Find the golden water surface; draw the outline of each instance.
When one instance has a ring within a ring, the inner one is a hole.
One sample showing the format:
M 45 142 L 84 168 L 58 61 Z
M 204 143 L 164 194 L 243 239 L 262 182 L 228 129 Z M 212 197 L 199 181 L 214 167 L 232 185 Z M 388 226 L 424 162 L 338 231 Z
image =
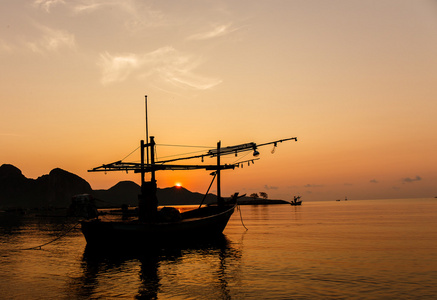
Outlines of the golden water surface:
M 28 215 L 20 216 L 1 213 L 0 219 L 0 299 L 254 299 L 431 299 L 437 296 L 437 199 L 397 199 L 393 200 L 374 200 L 318 202 L 305 202 L 299 208 L 288 205 L 241 206 L 241 211 L 236 211 L 225 230 L 223 239 L 184 247 L 147 250 L 130 249 L 122 252 L 106 252 L 90 251 L 79 229 L 71 230 L 62 238 L 37 250 L 21 250 L 46 243 L 72 228 L 77 222 L 63 218 L 42 218 Z

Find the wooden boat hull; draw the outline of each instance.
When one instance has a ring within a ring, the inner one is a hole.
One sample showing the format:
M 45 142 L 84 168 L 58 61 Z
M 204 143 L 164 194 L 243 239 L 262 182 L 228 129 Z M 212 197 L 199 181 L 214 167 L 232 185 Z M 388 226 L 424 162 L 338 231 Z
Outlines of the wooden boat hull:
M 228 205 L 223 207 L 215 206 L 207 207 L 181 214 L 182 219 L 175 222 L 156 222 L 150 223 L 135 221 L 102 221 L 97 219 L 91 220 L 85 220 L 81 222 L 81 228 L 88 245 L 113 245 L 118 246 L 128 244 L 144 245 L 160 243 L 169 243 L 193 240 L 198 240 L 210 238 L 221 234 L 226 226 L 235 209 L 235 205 Z
M 300 202 L 291 202 L 290 204 L 293 206 L 301 205 L 302 203 L 302 201 L 298 201 Z

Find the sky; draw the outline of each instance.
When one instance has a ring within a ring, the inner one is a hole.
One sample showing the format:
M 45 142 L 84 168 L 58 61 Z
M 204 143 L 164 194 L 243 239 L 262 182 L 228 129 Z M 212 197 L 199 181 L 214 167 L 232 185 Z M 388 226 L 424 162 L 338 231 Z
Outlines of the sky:
M 366 199 L 427 197 L 437 197 L 437 2 L 433 0 L 360 0 L 185 1 L 37 0 L 0 0 L 0 162 L 16 165 L 27 178 L 37 178 L 58 167 L 76 174 L 89 182 L 93 189 L 106 189 L 123 180 L 141 181 L 137 173 L 88 173 L 88 169 L 118 160 L 139 161 L 139 151 L 132 153 L 145 137 L 145 94 L 148 98 L 149 135 L 155 136 L 158 159 L 215 148 L 218 141 L 227 146 L 250 142 L 263 143 L 297 136 L 298 141 L 280 143 L 272 155 L 272 145 L 260 148 L 260 160 L 233 171 L 224 171 L 222 177 L 222 195 L 266 192 L 271 199 L 291 200 L 298 193 L 305 200 Z M 167 171 L 157 173 L 158 187 L 171 187 L 178 182 L 191 191 L 205 193 L 212 178 L 206 171 L 177 172 Z M 231 163 L 252 158 L 252 156 L 227 157 L 224 162 Z M 187 145 L 199 147 L 172 147 L 167 145 Z

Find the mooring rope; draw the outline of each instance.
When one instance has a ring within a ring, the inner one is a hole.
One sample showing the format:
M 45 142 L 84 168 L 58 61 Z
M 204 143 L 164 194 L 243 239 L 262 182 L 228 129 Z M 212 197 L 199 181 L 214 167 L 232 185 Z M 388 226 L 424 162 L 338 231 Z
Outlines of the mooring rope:
M 59 236 L 52 240 L 48 242 L 41 245 L 28 248 L 22 249 L 18 249 L 21 250 L 41 250 L 43 246 L 45 246 L 54 242 L 60 239 L 65 236 L 74 229 L 80 224 L 80 221 L 79 221 L 75 224 L 69 229 Z
M 237 209 L 239 210 L 240 215 L 240 219 L 243 226 L 246 230 L 247 232 L 248 229 L 244 224 L 241 211 L 240 205 L 237 205 Z

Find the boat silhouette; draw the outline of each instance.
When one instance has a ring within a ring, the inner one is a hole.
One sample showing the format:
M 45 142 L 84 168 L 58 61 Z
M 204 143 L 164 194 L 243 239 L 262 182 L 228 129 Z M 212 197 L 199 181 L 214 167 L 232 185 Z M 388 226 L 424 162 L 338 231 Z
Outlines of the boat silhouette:
M 220 158 L 224 155 L 236 154 L 242 152 L 253 151 L 254 155 L 258 155 L 257 147 L 273 144 L 276 148 L 277 143 L 292 140 L 298 141 L 296 137 L 279 140 L 258 145 L 254 143 L 249 143 L 226 147 L 221 147 L 221 142 L 217 142 L 217 148 L 209 150 L 204 154 L 192 156 L 175 158 L 170 160 L 155 161 L 155 138 L 151 136 L 148 143 L 140 141 L 141 158 L 140 163 L 134 163 L 119 161 L 93 168 L 88 172 L 128 171 L 132 170 L 141 174 L 141 193 L 138 198 L 138 216 L 115 220 L 111 219 L 107 220 L 98 216 L 94 218 L 81 221 L 81 229 L 88 245 L 145 245 L 158 242 L 162 244 L 169 243 L 178 243 L 182 241 L 214 238 L 222 233 L 234 211 L 240 196 L 236 193 L 228 199 L 221 196 L 221 171 L 234 169 L 243 163 L 256 160 L 257 158 L 232 164 L 221 164 Z M 212 172 L 213 178 L 206 194 L 207 195 L 215 179 L 217 186 L 217 202 L 206 206 L 201 203 L 197 209 L 180 213 L 178 209 L 171 207 L 166 207 L 158 209 L 156 172 L 166 170 L 196 170 L 203 169 Z M 217 163 L 213 165 L 173 164 L 178 161 L 192 159 L 205 157 L 216 158 Z M 150 173 L 150 181 L 145 180 L 145 173 Z

